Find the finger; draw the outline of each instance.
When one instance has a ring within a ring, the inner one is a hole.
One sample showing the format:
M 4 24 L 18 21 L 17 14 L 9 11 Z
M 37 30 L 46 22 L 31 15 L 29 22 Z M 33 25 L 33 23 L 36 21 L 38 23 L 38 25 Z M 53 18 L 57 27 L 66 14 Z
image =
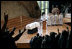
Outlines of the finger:
M 16 29 L 16 27 L 14 27 L 13 30 L 14 32 Z
M 21 33 L 21 30 L 19 30 L 19 33 Z

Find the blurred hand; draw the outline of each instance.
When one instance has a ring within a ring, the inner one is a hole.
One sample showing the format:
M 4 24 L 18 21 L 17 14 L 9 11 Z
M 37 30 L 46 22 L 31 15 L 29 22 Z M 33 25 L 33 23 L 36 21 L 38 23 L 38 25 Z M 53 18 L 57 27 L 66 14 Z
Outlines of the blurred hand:
M 4 12 L 4 19 L 5 23 L 8 22 L 8 13 L 6 16 Z
M 19 30 L 19 35 L 21 32 L 21 30 Z
M 59 27 L 58 29 L 58 35 L 59 33 Z
M 16 29 L 16 27 L 14 27 L 13 30 L 14 32 Z

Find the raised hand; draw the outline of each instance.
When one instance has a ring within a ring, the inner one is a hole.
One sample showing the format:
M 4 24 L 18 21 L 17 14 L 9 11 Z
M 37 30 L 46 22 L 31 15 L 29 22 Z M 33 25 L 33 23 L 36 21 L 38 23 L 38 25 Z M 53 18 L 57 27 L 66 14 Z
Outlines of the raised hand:
M 58 28 L 58 35 L 60 33 Z
M 19 30 L 19 34 L 15 37 L 14 36 L 14 41 L 17 41 L 22 35 L 26 30 L 25 26 L 24 29 L 21 33 L 21 30 Z
M 11 36 L 14 35 L 14 30 L 15 32 L 16 28 L 15 26 L 12 31 L 11 31 L 9 35 Z
M 8 14 L 5 14 L 4 12 L 4 22 L 7 23 L 8 21 Z
M 66 27 L 68 32 L 69 32 L 69 28 L 67 27 Z
M 21 30 L 19 30 L 19 35 L 21 32 Z
M 8 18 L 8 13 L 6 16 L 4 12 L 4 24 L 1 30 L 1 32 L 5 32 L 6 26 L 7 26 Z

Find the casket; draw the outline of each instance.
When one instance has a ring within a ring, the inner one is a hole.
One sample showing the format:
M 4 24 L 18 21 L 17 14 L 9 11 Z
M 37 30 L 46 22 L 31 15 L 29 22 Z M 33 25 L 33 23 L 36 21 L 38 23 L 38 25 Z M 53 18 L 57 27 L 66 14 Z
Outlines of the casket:
M 28 29 L 27 33 L 30 34 L 37 33 L 38 32 L 38 28 L 36 27 L 37 28 L 29 29 Z
M 38 32 L 38 27 L 40 27 L 40 23 L 38 22 L 34 22 L 26 25 L 26 29 L 29 30 L 27 32 L 28 34 L 32 34 Z

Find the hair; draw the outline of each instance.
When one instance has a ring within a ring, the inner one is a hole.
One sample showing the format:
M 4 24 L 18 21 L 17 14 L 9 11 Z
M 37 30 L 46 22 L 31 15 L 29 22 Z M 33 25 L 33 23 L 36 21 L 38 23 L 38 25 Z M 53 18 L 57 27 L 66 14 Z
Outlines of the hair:
M 37 33 L 37 36 L 39 36 L 39 33 Z
M 45 13 L 46 12 L 42 12 L 42 17 Z
M 56 14 L 60 14 L 60 12 L 59 8 L 53 8 L 52 11 L 53 14 L 58 13 Z

